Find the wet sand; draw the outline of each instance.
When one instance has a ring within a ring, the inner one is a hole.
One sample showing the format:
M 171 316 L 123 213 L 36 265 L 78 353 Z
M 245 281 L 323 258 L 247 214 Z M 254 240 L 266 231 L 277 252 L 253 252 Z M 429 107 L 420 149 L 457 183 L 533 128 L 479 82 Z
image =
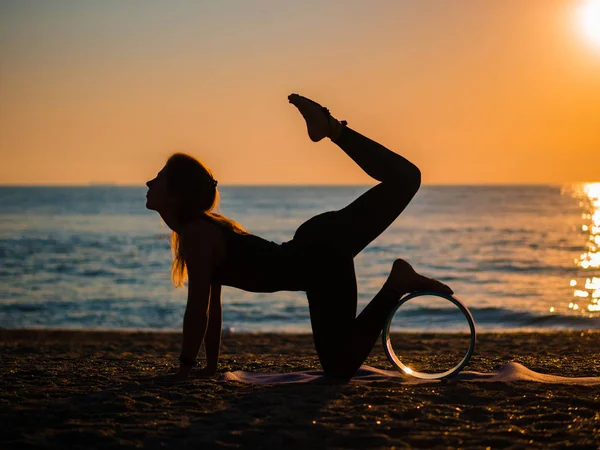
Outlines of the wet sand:
M 408 385 L 384 380 L 363 385 L 354 383 L 333 385 L 315 384 L 257 385 L 200 378 L 177 384 L 155 384 L 141 379 L 167 372 L 177 365 L 181 337 L 179 333 L 147 333 L 25 330 L 0 330 L 1 361 L 0 374 L 1 448 L 360 448 L 600 448 L 600 387 L 525 382 L 460 382 Z M 492 372 L 512 360 L 538 372 L 571 377 L 600 376 L 600 332 L 576 332 L 479 334 L 476 352 L 466 370 Z M 310 335 L 252 334 L 224 334 L 219 371 L 288 372 L 320 369 Z M 407 336 L 408 355 L 432 355 L 438 349 L 456 345 L 447 335 Z M 391 368 L 378 341 L 366 365 L 386 369 Z

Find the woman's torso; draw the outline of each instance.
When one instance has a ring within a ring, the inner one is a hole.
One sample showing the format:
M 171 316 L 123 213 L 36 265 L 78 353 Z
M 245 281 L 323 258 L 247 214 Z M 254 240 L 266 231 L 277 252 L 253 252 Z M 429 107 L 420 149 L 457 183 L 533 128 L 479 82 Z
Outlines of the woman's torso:
M 213 283 L 234 287 L 252 292 L 274 292 L 282 290 L 296 291 L 303 290 L 299 282 L 301 278 L 295 249 L 291 241 L 280 244 L 265 239 L 253 234 L 241 234 L 206 217 L 217 229 L 217 256 L 211 279 Z

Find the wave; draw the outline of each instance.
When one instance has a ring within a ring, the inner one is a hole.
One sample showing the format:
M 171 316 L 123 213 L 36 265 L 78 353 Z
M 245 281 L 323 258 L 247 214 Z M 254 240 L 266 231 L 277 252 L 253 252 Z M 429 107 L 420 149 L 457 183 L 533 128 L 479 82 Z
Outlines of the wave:
M 548 314 L 514 310 L 496 307 L 469 307 L 475 323 L 476 327 L 484 329 L 489 328 L 516 329 L 526 328 L 537 329 L 600 329 L 600 316 L 594 317 L 553 313 Z M 461 313 L 456 307 L 440 308 L 429 308 L 418 307 L 409 309 L 399 309 L 394 319 L 393 325 L 397 328 L 407 327 L 412 328 L 416 327 L 420 328 L 432 323 L 436 326 L 447 327 L 466 326 L 466 321 Z
M 177 328 L 182 319 L 184 306 L 175 304 L 155 304 L 136 301 L 116 301 L 109 299 L 96 298 L 80 303 L 57 301 L 19 303 L 15 302 L 0 305 L 0 327 L 13 328 L 35 326 L 91 326 L 115 329 L 136 328 L 142 326 L 156 329 Z M 595 329 L 600 329 L 600 317 L 594 317 L 554 313 L 548 314 L 514 310 L 496 307 L 470 308 L 478 331 L 507 331 L 525 329 L 533 331 Z M 274 330 L 286 325 L 302 325 L 310 332 L 309 314 L 305 306 L 286 307 L 279 309 L 258 309 L 254 303 L 252 309 L 224 306 L 224 328 L 231 327 L 234 323 L 236 329 L 240 331 L 259 328 L 264 331 Z M 454 307 L 440 308 L 413 307 L 400 309 L 392 321 L 391 331 L 468 331 L 466 321 L 458 309 Z

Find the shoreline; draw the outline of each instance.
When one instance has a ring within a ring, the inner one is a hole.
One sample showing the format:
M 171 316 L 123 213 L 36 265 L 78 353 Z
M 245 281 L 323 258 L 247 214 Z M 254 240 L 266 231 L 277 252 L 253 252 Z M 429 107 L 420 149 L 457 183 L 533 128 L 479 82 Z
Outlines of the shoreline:
M 366 384 L 319 385 L 301 384 L 265 386 L 198 378 L 170 385 L 144 382 L 142 378 L 167 373 L 177 365 L 181 332 L 148 332 L 0 329 L 1 362 L 0 369 L 0 412 L 5 431 L 0 439 L 1 448 L 61 448 L 70 447 L 105 448 L 173 447 L 196 448 L 436 448 L 461 447 L 574 448 L 597 449 L 600 445 L 599 431 L 600 387 L 521 382 L 460 383 L 412 385 L 383 381 Z M 600 376 L 600 331 L 558 331 L 537 333 L 479 333 L 475 353 L 465 370 L 490 372 L 513 360 L 535 371 L 569 377 Z M 272 372 L 321 371 L 310 334 L 234 333 L 223 335 L 218 375 L 228 371 Z M 430 355 L 442 348 L 450 348 L 457 342 L 447 335 L 427 334 L 402 335 L 409 355 Z M 379 340 L 365 365 L 391 370 Z
M 64 332 L 89 333 L 93 332 L 102 333 L 135 333 L 146 334 L 150 333 L 165 334 L 174 334 L 183 332 L 181 328 L 102 328 L 76 327 L 50 327 L 46 326 L 32 327 L 12 327 L 8 328 L 0 326 L 0 337 L 2 332 Z M 600 333 L 600 326 L 597 328 L 583 327 L 579 328 L 526 328 L 528 327 L 506 329 L 498 328 L 480 331 L 476 323 L 477 335 L 502 334 L 543 334 L 566 333 Z M 311 329 L 301 331 L 285 329 L 269 329 L 265 330 L 259 329 L 255 330 L 249 329 L 240 330 L 230 327 L 230 330 L 222 329 L 222 335 L 257 335 L 266 334 L 271 335 L 275 334 L 280 335 L 312 335 Z M 410 329 L 410 331 L 391 331 L 395 334 L 406 334 L 410 335 L 427 334 L 436 334 L 445 335 L 462 334 L 464 331 L 445 330 L 436 332 L 427 331 L 426 329 Z

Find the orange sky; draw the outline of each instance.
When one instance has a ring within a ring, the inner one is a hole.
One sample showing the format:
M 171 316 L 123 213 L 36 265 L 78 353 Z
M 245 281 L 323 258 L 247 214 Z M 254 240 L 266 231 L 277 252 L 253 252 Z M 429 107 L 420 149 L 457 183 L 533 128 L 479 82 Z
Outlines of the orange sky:
M 600 44 L 584 37 L 576 15 L 578 0 L 483 0 L 357 1 L 225 0 L 221 2 L 39 2 L 3 1 L 0 6 L 0 184 L 85 184 L 91 182 L 142 183 L 157 172 L 172 151 L 188 151 L 207 163 L 221 184 L 369 184 L 374 182 L 330 141 L 314 144 L 307 139 L 303 120 L 285 97 L 295 91 L 325 104 L 337 118 L 348 120 L 350 126 L 410 159 L 421 168 L 425 184 L 516 183 L 553 183 L 600 180 Z

